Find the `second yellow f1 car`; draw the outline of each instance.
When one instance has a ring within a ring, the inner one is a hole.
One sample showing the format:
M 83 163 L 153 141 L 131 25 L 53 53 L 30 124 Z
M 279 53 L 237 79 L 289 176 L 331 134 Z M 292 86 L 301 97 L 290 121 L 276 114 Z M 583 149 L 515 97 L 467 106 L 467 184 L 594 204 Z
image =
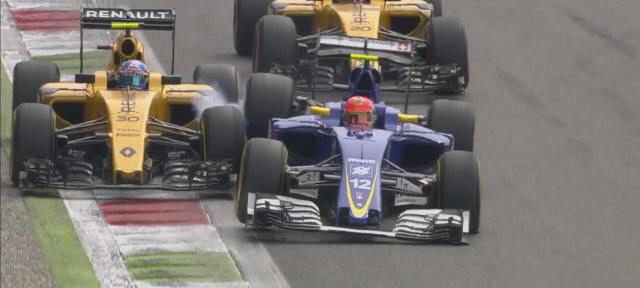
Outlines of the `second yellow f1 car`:
M 239 109 L 230 105 L 216 106 L 221 102 L 236 104 L 238 95 L 238 74 L 233 66 L 210 64 L 196 66 L 194 73 L 194 84 L 181 84 L 181 76 L 149 72 L 144 64 L 144 52 L 142 44 L 131 32 L 138 29 L 176 31 L 174 10 L 131 10 L 98 8 L 82 10 L 81 29 L 115 29 L 124 31 L 114 43 L 97 48 L 110 51 L 111 56 L 109 69 L 89 74 L 76 74 L 74 83 L 61 83 L 58 67 L 51 63 L 30 61 L 17 64 L 14 71 L 14 87 L 13 104 L 15 108 L 11 160 L 11 181 L 23 187 L 46 187 L 80 189 L 151 189 L 186 190 L 206 189 L 229 180 L 229 175 L 235 172 L 246 139 L 244 117 Z M 144 79 L 123 72 L 143 70 Z M 125 86 L 122 79 L 131 81 Z
M 465 30 L 458 18 L 441 17 L 441 1 L 408 0 L 316 0 L 236 0 L 234 11 L 234 41 L 237 53 L 241 55 L 253 55 L 253 72 L 274 72 L 293 75 L 302 67 L 317 64 L 323 68 L 322 72 L 333 83 L 346 84 L 352 71 L 362 65 L 362 61 L 343 61 L 334 59 L 313 63 L 319 54 L 322 45 L 329 41 L 336 52 L 351 48 L 367 48 L 365 40 L 391 41 L 380 45 L 395 46 L 394 52 L 416 52 L 411 55 L 415 61 L 403 67 L 385 67 L 376 62 L 371 64 L 388 79 L 396 79 L 410 73 L 412 78 L 406 84 L 421 84 L 416 86 L 423 86 L 424 79 L 431 79 L 430 71 L 434 69 L 457 69 L 460 85 L 456 85 L 456 90 L 451 87 L 434 89 L 430 87 L 424 90 L 448 93 L 460 94 L 469 82 L 469 65 Z

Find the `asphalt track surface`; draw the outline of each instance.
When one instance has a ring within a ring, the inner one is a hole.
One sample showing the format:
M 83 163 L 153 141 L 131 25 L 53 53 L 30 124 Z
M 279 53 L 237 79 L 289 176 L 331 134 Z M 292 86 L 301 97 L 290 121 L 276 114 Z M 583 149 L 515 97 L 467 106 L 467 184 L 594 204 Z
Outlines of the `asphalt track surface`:
M 640 2 L 633 0 L 590 1 L 578 0 L 488 0 L 478 1 L 446 0 L 443 14 L 460 17 L 465 25 L 469 41 L 471 62 L 471 86 L 463 100 L 473 102 L 477 112 L 476 152 L 482 166 L 483 182 L 481 234 L 471 237 L 471 245 L 465 247 L 412 245 L 322 236 L 315 234 L 270 234 L 259 237 L 292 287 L 343 287 L 359 285 L 369 287 L 635 287 L 640 281 L 640 227 L 637 208 L 640 199 L 640 88 Z M 137 0 L 129 4 L 135 7 L 175 7 L 177 12 L 177 72 L 189 79 L 194 66 L 201 63 L 222 62 L 237 65 L 245 80 L 250 70 L 250 60 L 235 55 L 232 42 L 233 1 L 199 1 Z M 149 39 L 160 59 L 169 59 L 169 37 L 149 33 Z M 411 112 L 423 113 L 430 98 L 413 97 Z M 393 97 L 386 102 L 401 103 L 401 99 Z
M 0 282 L 0 287 L 56 287 L 52 274 L 39 245 L 35 230 L 29 218 L 29 214 L 21 193 L 12 187 L 9 178 L 9 158 L 5 155 L 4 151 L 0 151 L 0 157 L 2 162 L 1 173 L 0 172 L 2 183 L 0 197 L 1 223 L 1 255 L 0 259 L 2 270 Z

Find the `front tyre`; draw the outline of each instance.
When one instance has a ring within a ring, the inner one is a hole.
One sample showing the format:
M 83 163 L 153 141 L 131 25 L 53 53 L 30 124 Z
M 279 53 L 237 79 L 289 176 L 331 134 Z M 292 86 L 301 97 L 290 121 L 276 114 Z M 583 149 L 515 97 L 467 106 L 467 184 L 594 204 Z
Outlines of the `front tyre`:
M 48 105 L 37 103 L 23 103 L 16 108 L 15 112 L 12 135 L 11 164 L 11 180 L 14 185 L 19 185 L 19 173 L 23 168 L 23 161 L 29 158 L 34 158 L 46 160 L 54 160 L 56 134 L 55 131 L 55 115 L 53 109 Z
M 282 142 L 275 140 L 263 138 L 255 138 L 248 141 L 245 147 L 239 174 L 235 198 L 235 210 L 237 218 L 240 222 L 245 223 L 247 215 L 247 210 L 248 192 L 255 193 L 279 195 L 284 194 L 288 185 L 285 171 L 287 163 L 287 150 Z
M 428 116 L 428 127 L 438 132 L 452 134 L 454 138 L 454 150 L 473 151 L 474 145 L 475 123 L 475 113 L 473 107 L 468 103 L 460 101 L 455 101 L 442 99 L 438 99 L 432 103 Z
M 257 73 L 250 76 L 247 84 L 245 104 L 245 115 L 247 122 L 247 135 L 249 138 L 258 137 L 268 137 L 271 119 L 276 118 L 289 118 L 292 114 L 292 108 L 294 96 L 294 83 L 292 79 L 288 77 L 280 75 L 264 73 Z
M 460 75 L 464 78 L 462 85 L 454 84 L 435 91 L 438 94 L 459 94 L 468 86 L 469 80 L 469 67 L 468 52 L 466 34 L 463 26 L 459 19 L 447 17 L 433 17 L 428 24 L 427 34 L 424 39 L 427 39 L 427 63 L 431 65 L 447 65 L 458 64 L 462 70 Z
M 201 139 L 201 147 L 203 160 L 211 161 L 215 160 L 230 159 L 234 160 L 235 165 L 239 165 L 241 158 L 243 148 L 246 141 L 244 118 L 241 111 L 235 106 L 217 106 L 205 109 L 200 119 Z
M 478 163 L 473 153 L 465 151 L 450 151 L 443 154 L 438 163 L 438 193 L 440 208 L 445 209 L 458 209 L 469 210 L 470 216 L 469 233 L 474 234 L 479 232 L 480 216 L 480 172 Z

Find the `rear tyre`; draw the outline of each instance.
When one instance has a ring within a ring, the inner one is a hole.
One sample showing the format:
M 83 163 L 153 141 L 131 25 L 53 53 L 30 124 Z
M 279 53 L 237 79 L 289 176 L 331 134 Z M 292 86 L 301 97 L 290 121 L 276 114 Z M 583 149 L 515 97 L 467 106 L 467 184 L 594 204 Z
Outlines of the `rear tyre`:
M 450 151 L 445 153 L 439 161 L 438 170 L 438 193 L 442 209 L 462 209 L 470 211 L 470 218 L 469 233 L 473 234 L 478 233 L 480 221 L 480 180 L 479 165 L 472 152 L 462 151 Z
M 217 91 L 221 93 L 222 97 L 226 103 L 223 104 L 237 104 L 239 92 L 239 74 L 234 66 L 226 64 L 205 64 L 196 66 L 193 73 L 193 83 L 204 84 L 209 85 Z
M 242 154 L 242 150 L 246 141 L 245 132 L 245 124 L 243 116 L 240 110 L 234 106 L 218 106 L 205 109 L 201 117 L 200 124 L 201 124 L 202 156 L 204 160 L 210 160 L 233 159 L 236 166 L 239 165 Z
M 435 131 L 452 134 L 454 138 L 454 150 L 473 151 L 474 144 L 475 124 L 475 113 L 471 104 L 465 102 L 440 99 L 432 103 L 428 116 L 428 126 Z
M 258 73 L 250 76 L 247 85 L 245 104 L 245 114 L 247 125 L 247 135 L 249 138 L 258 137 L 268 137 L 271 119 L 276 118 L 289 118 L 292 114 L 292 108 L 294 93 L 294 83 L 292 79 L 288 77 L 274 74 L 262 73 Z
M 296 28 L 292 19 L 288 17 L 279 15 L 268 15 L 261 18 L 258 22 L 256 28 L 253 56 L 253 72 L 271 72 L 271 68 L 275 64 L 283 66 L 294 65 L 297 63 L 297 49 Z
M 13 94 L 13 100 L 12 109 L 15 110 L 21 103 L 39 103 L 38 91 L 43 84 L 60 81 L 60 74 L 58 66 L 53 63 L 38 61 L 26 61 L 24 62 L 17 63 L 14 69 Z
M 464 82 L 461 88 L 467 88 L 469 81 L 469 69 L 467 43 L 465 31 L 463 26 L 459 19 L 447 17 L 434 17 L 429 21 L 427 32 L 425 39 L 428 39 L 427 60 L 428 64 L 435 65 L 446 65 L 457 64 L 461 66 Z M 460 85 L 452 85 L 441 89 L 434 91 L 439 94 L 459 94 L 464 90 L 457 87 Z
M 268 13 L 268 6 L 273 0 L 235 0 L 234 5 L 233 30 L 234 36 L 234 46 L 238 55 L 245 56 L 250 56 L 253 50 L 253 39 L 257 20 Z
M 287 162 L 287 150 L 282 142 L 275 140 L 263 138 L 255 138 L 248 141 L 245 147 L 242 159 L 237 185 L 235 200 L 235 209 L 238 220 L 244 224 L 247 214 L 247 200 L 249 192 L 255 192 L 265 194 L 281 195 L 285 193 L 287 185 L 286 178 L 285 169 Z
M 16 108 L 12 135 L 11 164 L 11 181 L 16 187 L 19 183 L 19 173 L 23 168 L 22 162 L 28 157 L 42 159 L 53 160 L 55 147 L 55 115 L 53 109 L 48 105 L 37 103 L 24 103 Z

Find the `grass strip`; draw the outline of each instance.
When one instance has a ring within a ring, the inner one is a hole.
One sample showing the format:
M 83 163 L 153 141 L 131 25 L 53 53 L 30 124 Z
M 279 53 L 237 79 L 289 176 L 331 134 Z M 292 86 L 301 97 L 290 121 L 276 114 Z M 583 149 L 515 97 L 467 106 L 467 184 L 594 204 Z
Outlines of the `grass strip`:
M 50 197 L 40 197 L 26 196 L 25 202 L 30 214 L 30 218 L 35 227 L 36 233 L 44 255 L 49 263 L 56 282 L 59 287 L 100 287 L 94 271 L 86 254 L 77 236 L 73 225 L 62 200 L 58 198 Z
M 59 287 L 99 287 L 99 283 L 91 265 L 77 236 L 73 225 L 62 200 L 56 196 L 54 197 L 37 197 L 29 196 L 25 197 L 25 203 L 28 209 L 31 221 L 35 228 L 36 234 L 44 255 L 51 268 L 55 281 Z M 0 136 L 5 153 L 10 154 L 10 143 L 12 124 L 12 82 L 8 75 L 4 61 L 0 59 L 1 67 L 0 122 Z
M 10 148 L 11 142 L 10 140 L 12 127 L 12 94 L 13 96 L 12 87 L 12 83 L 7 72 L 7 68 L 5 65 L 3 60 L 0 60 L 1 64 L 1 70 L 0 112 L 0 139 L 2 146 L 7 154 L 11 153 L 10 152 Z
M 135 279 L 139 281 L 157 281 L 162 282 L 167 281 L 180 282 L 184 281 L 195 282 L 225 282 L 242 281 L 241 275 L 231 257 L 227 252 L 183 252 L 177 253 L 138 254 L 125 257 L 125 261 L 129 270 Z

